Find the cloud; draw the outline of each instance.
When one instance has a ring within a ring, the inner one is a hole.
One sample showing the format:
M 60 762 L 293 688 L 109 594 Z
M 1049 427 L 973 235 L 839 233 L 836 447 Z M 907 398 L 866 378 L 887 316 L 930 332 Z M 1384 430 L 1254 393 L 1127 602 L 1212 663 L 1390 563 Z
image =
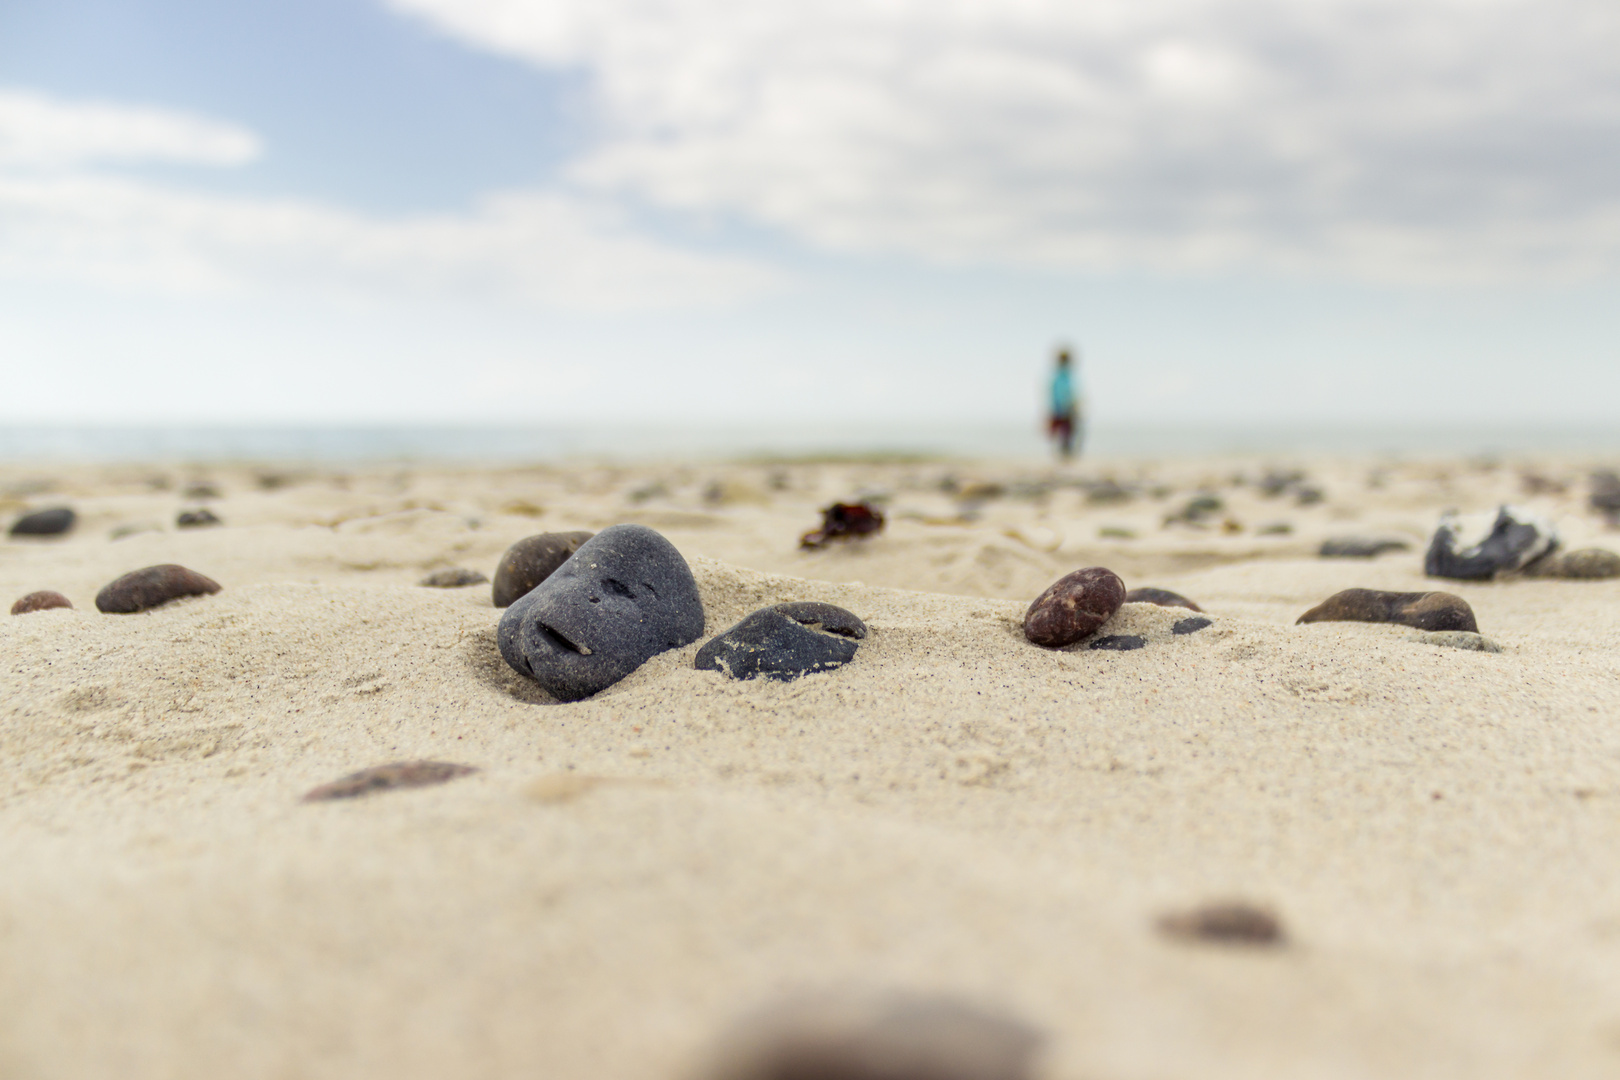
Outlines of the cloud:
M 0 276 L 89 282 L 108 287 L 172 293 L 244 292 L 272 288 L 402 299 L 451 298 L 585 310 L 615 310 L 725 303 L 768 289 L 780 275 L 741 257 L 685 250 L 646 235 L 623 211 L 604 199 L 556 190 L 489 194 L 468 212 L 384 218 L 301 200 L 221 196 L 84 167 L 87 162 L 180 162 L 214 166 L 242 164 L 260 151 L 256 136 L 232 125 L 151 109 L 65 103 L 27 92 L 0 91 Z
M 256 159 L 263 149 L 255 134 L 238 126 L 170 110 L 105 103 L 64 102 L 32 91 L 0 89 L 0 167 L 61 167 L 97 162 L 155 161 L 216 166 L 240 165 Z
M 1184 271 L 1241 267 L 1440 280 L 1613 273 L 1620 249 L 1620 7 L 1603 0 L 824 0 L 386 0 L 478 46 L 589 75 L 601 126 L 600 140 L 570 170 L 577 184 L 679 210 L 738 215 L 830 250 L 908 254 L 944 262 Z

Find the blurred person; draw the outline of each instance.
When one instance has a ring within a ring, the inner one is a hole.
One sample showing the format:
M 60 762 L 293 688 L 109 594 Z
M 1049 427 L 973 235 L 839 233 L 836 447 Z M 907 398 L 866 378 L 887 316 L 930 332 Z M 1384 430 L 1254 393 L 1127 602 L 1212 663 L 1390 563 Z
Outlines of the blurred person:
M 1078 387 L 1078 363 L 1073 361 L 1069 349 L 1060 347 L 1055 358 L 1055 366 L 1050 385 L 1050 415 L 1048 429 L 1050 437 L 1056 441 L 1060 458 L 1067 459 L 1074 457 L 1083 443 L 1083 420 L 1082 397 Z

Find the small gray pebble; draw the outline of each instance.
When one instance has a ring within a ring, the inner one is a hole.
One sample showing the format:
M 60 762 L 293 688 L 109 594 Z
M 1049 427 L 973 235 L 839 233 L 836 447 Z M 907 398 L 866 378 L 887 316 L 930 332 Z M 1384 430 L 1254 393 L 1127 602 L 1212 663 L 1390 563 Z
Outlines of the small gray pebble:
M 464 568 L 453 568 L 433 572 L 419 581 L 419 586 L 437 588 L 457 588 L 483 584 L 490 580 L 480 572 Z
M 1388 552 L 1410 550 L 1410 544 L 1403 540 L 1384 538 L 1352 537 L 1340 537 L 1327 539 L 1320 545 L 1319 556 L 1326 558 L 1372 558 Z
M 193 528 L 215 526 L 223 524 L 222 520 L 209 509 L 205 507 L 179 513 L 176 520 L 177 528 Z
M 1133 635 L 1108 635 L 1094 639 L 1090 642 L 1088 647 L 1093 650 L 1129 651 L 1143 648 L 1146 644 L 1144 637 Z
M 1414 635 L 1414 640 L 1430 645 L 1499 654 L 1502 650 L 1498 644 L 1481 634 L 1464 631 L 1432 631 Z
M 700 670 L 719 670 L 738 680 L 761 676 L 781 682 L 842 666 L 854 658 L 858 641 L 867 635 L 865 624 L 849 611 L 826 603 L 799 602 L 780 604 L 754 612 L 704 645 L 695 656 L 694 667 Z
M 1200 616 L 1195 616 L 1178 620 L 1172 627 L 1172 633 L 1176 635 L 1184 635 L 1194 633 L 1212 625 L 1212 619 Z

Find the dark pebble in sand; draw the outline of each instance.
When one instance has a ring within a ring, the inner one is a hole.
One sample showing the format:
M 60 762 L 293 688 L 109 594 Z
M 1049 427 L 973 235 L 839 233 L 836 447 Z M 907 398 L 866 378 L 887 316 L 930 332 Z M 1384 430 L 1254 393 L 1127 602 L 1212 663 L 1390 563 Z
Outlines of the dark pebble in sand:
M 10 536 L 50 536 L 63 534 L 72 529 L 76 521 L 76 514 L 73 509 L 66 507 L 57 507 L 29 513 L 16 520 L 9 529 Z
M 1388 552 L 1409 550 L 1410 546 L 1406 541 L 1386 538 L 1342 537 L 1325 540 L 1319 550 L 1319 556 L 1326 558 L 1372 558 Z
M 1611 471 L 1601 471 L 1591 474 L 1590 481 L 1589 504 L 1592 509 L 1613 521 L 1620 518 L 1620 476 Z
M 302 799 L 306 802 L 321 801 L 356 797 L 383 790 L 421 787 L 439 784 L 479 771 L 474 767 L 458 764 L 430 761 L 414 761 L 393 763 L 365 769 L 312 789 Z
M 457 588 L 477 585 L 486 583 L 490 580 L 480 572 L 464 568 L 454 568 L 434 571 L 419 581 L 419 586 L 437 588 Z
M 722 1037 L 706 1068 L 696 1074 L 702 1080 L 1028 1080 L 1043 1036 L 1019 1021 L 947 997 L 887 994 L 863 996 L 809 996 L 785 1001 L 744 1019 Z
M 17 600 L 10 609 L 10 615 L 19 615 L 56 608 L 72 608 L 71 602 L 61 593 L 49 590 L 41 590 L 26 595 Z
M 1145 638 L 1134 635 L 1108 635 L 1094 639 L 1088 647 L 1093 650 L 1130 651 L 1143 648 L 1146 644 Z
M 884 528 L 885 518 L 880 510 L 866 502 L 851 503 L 836 503 L 823 510 L 823 522 L 820 528 L 806 533 L 801 537 L 800 544 L 802 548 L 819 548 L 835 541 L 846 541 L 876 534 Z
M 1070 573 L 1046 589 L 1027 609 L 1023 624 L 1025 637 L 1034 644 L 1050 647 L 1060 647 L 1072 644 L 1101 627 L 1124 602 L 1126 591 L 1123 581 L 1113 571 L 1100 567 L 1089 567 Z
M 192 500 L 216 499 L 221 497 L 221 490 L 213 484 L 205 481 L 194 481 L 187 484 L 182 493 L 185 498 Z
M 1425 556 L 1425 573 L 1430 576 L 1461 580 L 1486 580 L 1499 574 L 1518 570 L 1556 548 L 1558 544 L 1556 533 L 1550 523 L 1516 507 L 1502 505 L 1489 534 L 1479 543 L 1463 548 L 1458 538 L 1459 526 L 1455 513 L 1443 516 Z
M 611 686 L 659 653 L 691 643 L 703 633 L 705 618 L 697 587 L 686 561 L 666 538 L 646 526 L 620 523 L 596 534 L 544 581 L 507 608 L 498 625 L 497 639 L 502 656 L 513 669 L 533 679 L 560 701 L 577 701 Z
M 1172 591 L 1150 587 L 1138 587 L 1125 592 L 1124 603 L 1148 603 L 1163 607 L 1178 607 L 1197 612 L 1203 611 L 1195 602 Z
M 177 564 L 161 564 L 125 574 L 103 588 L 96 596 L 96 608 L 105 613 L 133 613 L 152 608 L 181 597 L 210 594 L 221 592 L 221 586 L 208 577 Z
M 865 624 L 851 612 L 830 604 L 811 602 L 782 603 L 754 612 L 701 647 L 693 663 L 698 670 L 719 670 L 738 680 L 762 676 L 779 681 L 789 681 L 803 675 L 833 669 L 851 661 L 867 631 Z
M 509 547 L 498 563 L 492 584 L 492 597 L 495 608 L 507 607 L 545 580 L 594 535 L 589 531 L 541 533 L 521 540 Z
M 194 510 L 184 511 L 177 516 L 176 525 L 180 528 L 193 528 L 215 526 L 223 524 L 222 520 L 210 510 L 206 508 L 199 508 Z
M 1604 549 L 1589 548 L 1565 552 L 1555 552 L 1527 565 L 1523 571 L 1526 576 L 1559 578 L 1577 580 L 1600 580 L 1620 576 L 1620 554 Z
M 1353 621 L 1400 624 L 1427 631 L 1459 630 L 1477 633 L 1478 629 L 1474 614 L 1466 601 L 1455 595 L 1443 592 L 1419 592 L 1403 593 L 1355 588 L 1338 592 L 1299 617 L 1296 624 L 1326 621 Z
M 1176 635 L 1184 635 L 1194 633 L 1212 625 L 1212 620 L 1202 616 L 1195 616 L 1178 620 L 1172 627 L 1172 633 Z
M 1207 904 L 1188 911 L 1166 914 L 1157 920 L 1157 928 L 1165 935 L 1178 940 L 1249 946 L 1273 946 L 1284 944 L 1284 933 L 1279 920 L 1273 912 L 1245 902 L 1223 902 Z

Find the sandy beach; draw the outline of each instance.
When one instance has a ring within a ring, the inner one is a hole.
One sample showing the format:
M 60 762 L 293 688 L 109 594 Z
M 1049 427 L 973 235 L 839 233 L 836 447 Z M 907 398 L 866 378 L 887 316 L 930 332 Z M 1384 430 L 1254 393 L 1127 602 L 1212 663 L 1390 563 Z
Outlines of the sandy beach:
M 527 1077 L 648 1080 L 697 1077 L 715 1035 L 748 1010 L 802 989 L 888 989 L 949 994 L 1019 1018 L 1044 1034 L 1037 1075 L 1062 1079 L 1611 1077 L 1620 1072 L 1620 622 L 1620 581 L 1425 579 L 1422 551 L 1442 512 L 1519 504 L 1556 522 L 1566 548 L 1620 548 L 1620 535 L 1587 507 L 1587 473 L 1610 462 L 1571 458 L 1530 461 L 1311 460 L 1273 495 L 1261 486 L 1274 461 L 1085 462 L 1071 467 L 920 461 L 493 468 L 93 466 L 0 467 L 3 519 L 60 504 L 79 514 L 69 535 L 0 543 L 0 601 L 54 588 L 74 606 L 0 619 L 0 1074 L 9 1080 Z M 686 556 L 703 595 L 706 633 L 588 700 L 561 705 L 501 661 L 489 587 L 423 588 L 425 574 L 458 566 L 489 574 L 508 545 L 537 531 L 596 530 L 624 521 L 656 528 Z M 831 601 L 871 627 L 850 665 L 790 682 L 737 681 L 692 667 L 699 645 L 761 606 L 787 600 Z M 1185 610 L 1126 604 L 1104 630 L 1147 639 L 1135 652 L 1037 648 L 1022 637 L 1024 608 L 1054 579 L 1088 565 L 1191 597 L 1214 623 L 1195 634 L 1170 632 Z M 1457 593 L 1500 653 L 1437 647 L 1406 626 L 1294 621 L 1330 594 L 1350 587 Z M 1273 909 L 1288 939 L 1266 948 L 1175 941 L 1154 928 L 1161 914 L 1232 897 Z M 96 591 L 127 570 L 179 562 L 224 588 L 131 616 L 98 613 Z M 480 770 L 441 785 L 307 804 L 307 790 L 367 767 L 419 758 Z M 880 536 L 816 551 L 797 546 L 824 505 L 873 498 L 889 517 Z M 1403 539 L 1409 547 L 1368 559 L 1319 558 L 1320 543 L 1340 535 Z M 203 505 L 224 524 L 179 530 L 176 513 Z M 1199 495 L 1219 500 L 1201 516 L 1181 513 Z

